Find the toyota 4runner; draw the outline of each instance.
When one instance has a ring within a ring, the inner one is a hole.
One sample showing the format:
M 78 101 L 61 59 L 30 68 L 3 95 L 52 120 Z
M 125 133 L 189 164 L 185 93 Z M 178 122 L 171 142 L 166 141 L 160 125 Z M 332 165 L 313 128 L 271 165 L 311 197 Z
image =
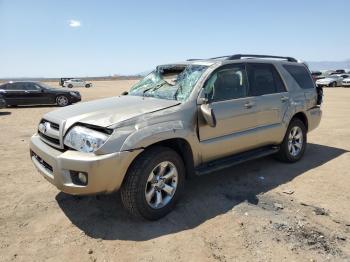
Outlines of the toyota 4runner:
M 249 160 L 273 154 L 280 160 L 291 163 L 300 160 L 305 152 L 308 133 L 319 125 L 321 116 L 322 89 L 315 86 L 307 66 L 293 58 L 256 55 L 234 55 L 207 59 L 193 59 L 183 62 L 158 66 L 156 69 L 120 96 L 83 103 L 47 113 L 39 123 L 37 133 L 31 137 L 30 154 L 35 166 L 46 179 L 60 190 L 69 194 L 82 195 L 114 192 L 120 190 L 123 205 L 131 214 L 153 220 L 158 219 L 171 211 L 184 189 L 185 180 L 192 176 L 205 174 Z

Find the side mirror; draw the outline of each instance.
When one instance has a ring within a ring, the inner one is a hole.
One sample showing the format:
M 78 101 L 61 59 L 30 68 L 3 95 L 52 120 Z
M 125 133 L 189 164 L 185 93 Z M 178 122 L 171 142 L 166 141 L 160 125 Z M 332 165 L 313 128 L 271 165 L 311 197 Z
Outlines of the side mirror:
M 201 104 L 200 107 L 201 112 L 203 117 L 207 123 L 210 127 L 215 127 L 216 125 L 216 118 L 213 110 L 210 106 L 210 105 L 206 103 L 207 104 Z
M 128 91 L 123 91 L 121 94 L 122 96 L 127 95 L 128 95 Z

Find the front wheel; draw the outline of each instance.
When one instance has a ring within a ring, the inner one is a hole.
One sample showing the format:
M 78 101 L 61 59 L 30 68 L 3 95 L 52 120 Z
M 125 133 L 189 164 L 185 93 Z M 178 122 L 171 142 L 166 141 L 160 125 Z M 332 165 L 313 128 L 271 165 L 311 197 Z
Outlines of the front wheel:
M 307 135 L 306 128 L 303 122 L 299 119 L 295 117 L 290 123 L 282 143 L 280 146 L 280 149 L 276 156 L 280 160 L 284 162 L 292 163 L 297 161 L 301 159 L 305 151 L 306 147 L 307 139 Z
M 64 96 L 65 95 L 61 95 L 57 97 L 56 100 L 57 105 L 61 107 L 67 106 L 69 104 L 69 100 L 68 97 Z
M 85 86 L 86 88 L 90 88 L 92 86 L 90 84 L 86 84 Z
M 334 82 L 329 85 L 332 87 L 337 87 L 337 83 L 335 82 Z
M 142 153 L 131 166 L 126 176 L 121 189 L 121 197 L 123 205 L 132 215 L 150 220 L 156 220 L 168 214 L 174 207 L 184 188 L 185 170 L 183 162 L 180 156 L 173 150 L 169 148 L 157 146 L 149 149 Z

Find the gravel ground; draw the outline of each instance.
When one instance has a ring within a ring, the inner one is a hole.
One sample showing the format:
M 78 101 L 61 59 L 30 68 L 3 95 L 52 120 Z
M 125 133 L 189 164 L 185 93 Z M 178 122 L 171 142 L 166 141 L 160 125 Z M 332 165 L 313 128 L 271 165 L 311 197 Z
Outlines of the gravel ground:
M 174 211 L 166 217 L 156 222 L 134 220 L 122 209 L 118 193 L 104 196 L 74 197 L 60 192 L 39 175 L 30 161 L 28 145 L 30 137 L 35 131 L 42 114 L 57 108 L 52 106 L 7 108 L 0 110 L 0 261 L 229 261 L 350 261 L 350 121 L 350 88 L 325 89 L 324 115 L 320 127 L 308 135 L 309 144 L 304 157 L 300 162 L 291 165 L 280 163 L 269 157 L 253 161 L 222 171 L 188 181 L 184 197 Z M 129 88 L 134 81 L 99 81 L 91 89 L 79 88 L 85 101 L 116 95 Z

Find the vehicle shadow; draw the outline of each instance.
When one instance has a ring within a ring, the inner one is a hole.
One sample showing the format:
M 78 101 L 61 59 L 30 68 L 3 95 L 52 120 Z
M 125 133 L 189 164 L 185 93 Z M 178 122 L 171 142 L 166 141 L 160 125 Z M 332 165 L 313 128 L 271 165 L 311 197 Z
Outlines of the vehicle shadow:
M 12 112 L 5 111 L 1 112 L 0 110 L 0 116 L 10 115 L 11 113 Z
M 59 107 L 58 105 L 54 104 L 49 104 L 45 105 L 23 105 L 13 106 L 9 106 L 9 108 L 14 109 L 29 108 L 37 108 L 52 107 Z
M 119 194 L 115 194 L 103 196 L 75 197 L 62 193 L 56 195 L 56 200 L 63 211 L 71 222 L 91 237 L 112 240 L 118 239 L 123 240 L 143 241 L 193 228 L 212 218 L 230 211 L 233 207 L 245 201 L 254 204 L 258 204 L 258 195 L 264 193 L 301 175 L 310 170 L 326 163 L 349 151 L 338 148 L 315 144 L 308 144 L 307 150 L 303 159 L 297 163 L 291 164 L 280 163 L 271 157 L 264 158 L 248 162 L 225 170 L 201 177 L 197 177 L 188 181 L 186 185 L 186 192 L 177 207 L 169 215 L 158 221 L 152 222 L 131 218 L 122 207 Z

